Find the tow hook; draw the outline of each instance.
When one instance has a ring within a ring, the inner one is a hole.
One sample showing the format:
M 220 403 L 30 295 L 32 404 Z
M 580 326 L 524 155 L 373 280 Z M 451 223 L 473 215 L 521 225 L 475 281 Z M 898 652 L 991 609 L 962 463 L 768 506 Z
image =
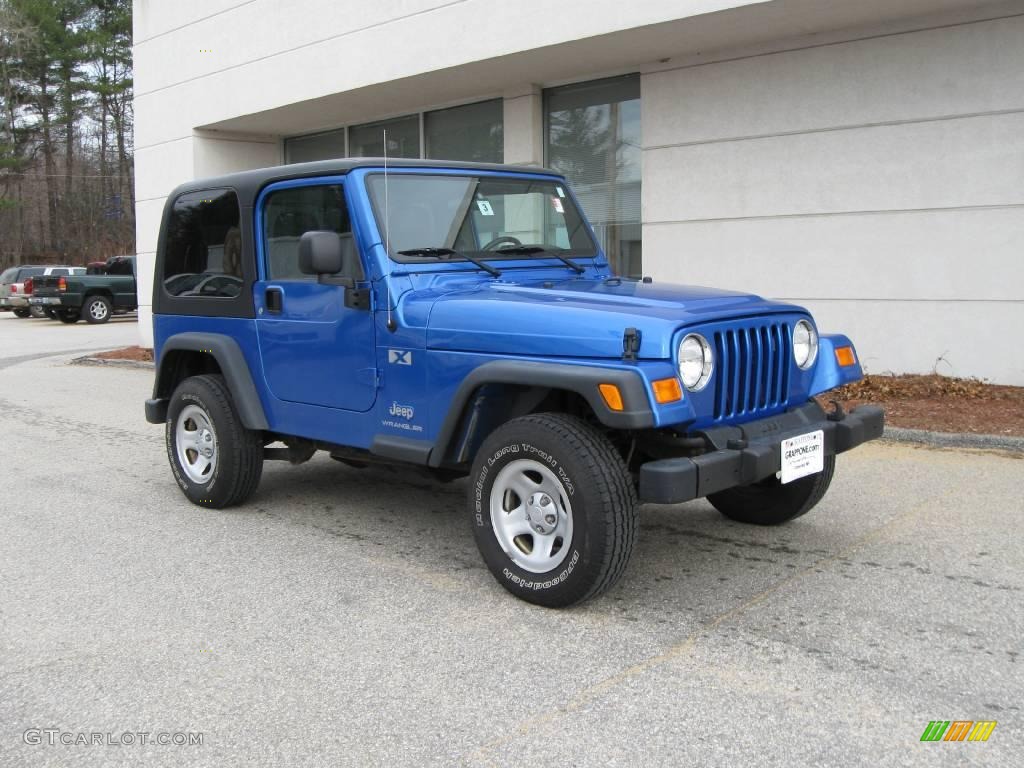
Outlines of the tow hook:
M 842 406 L 837 400 L 830 400 L 829 403 L 834 406 L 833 410 L 826 414 L 829 421 L 837 422 L 842 421 L 846 418 L 847 415 Z

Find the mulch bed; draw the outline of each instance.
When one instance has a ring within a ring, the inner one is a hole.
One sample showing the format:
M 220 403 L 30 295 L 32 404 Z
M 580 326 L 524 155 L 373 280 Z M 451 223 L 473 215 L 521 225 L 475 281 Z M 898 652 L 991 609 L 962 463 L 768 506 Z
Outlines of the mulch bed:
M 822 394 L 818 399 L 824 406 L 830 399 L 840 402 L 846 410 L 865 403 L 881 405 L 886 413 L 886 423 L 891 426 L 940 432 L 1005 435 L 1024 437 L 1024 387 L 996 385 L 975 379 L 961 379 L 935 374 L 922 375 L 869 375 L 859 382 Z
M 824 407 L 830 400 L 837 400 L 847 410 L 866 403 L 881 405 L 886 410 L 886 423 L 891 426 L 941 432 L 1006 435 L 1024 437 L 1024 387 L 995 385 L 976 379 L 961 379 L 935 374 L 923 375 L 869 375 L 859 382 L 820 395 L 818 399 Z M 153 362 L 152 350 L 138 345 L 93 355 L 103 359 Z
M 92 357 L 111 360 L 127 360 L 143 362 L 153 362 L 153 350 L 137 346 L 131 346 L 125 348 L 93 354 Z

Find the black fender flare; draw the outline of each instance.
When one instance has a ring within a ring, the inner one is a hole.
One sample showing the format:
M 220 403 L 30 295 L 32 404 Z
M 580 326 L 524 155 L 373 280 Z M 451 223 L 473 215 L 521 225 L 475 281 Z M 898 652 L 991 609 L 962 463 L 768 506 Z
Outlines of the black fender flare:
M 188 332 L 170 336 L 161 348 L 159 362 L 154 384 L 153 399 L 146 402 L 146 419 L 152 423 L 163 423 L 166 419 L 168 395 L 165 377 L 171 376 L 166 364 L 168 353 L 176 350 L 193 351 L 211 355 L 216 360 L 231 393 L 240 418 L 245 427 L 252 430 L 267 430 L 269 427 L 260 397 L 254 384 L 251 371 L 238 344 L 233 338 L 220 334 Z
M 440 466 L 456 434 L 468 401 L 478 388 L 486 384 L 505 384 L 535 386 L 575 392 L 584 398 L 602 424 L 614 429 L 634 430 L 653 427 L 656 422 L 643 379 L 637 371 L 631 369 L 529 361 L 501 360 L 485 363 L 475 369 L 462 381 L 453 397 L 428 460 L 430 466 Z M 598 385 L 603 383 L 616 384 L 622 396 L 624 407 L 622 411 L 612 411 L 601 397 Z

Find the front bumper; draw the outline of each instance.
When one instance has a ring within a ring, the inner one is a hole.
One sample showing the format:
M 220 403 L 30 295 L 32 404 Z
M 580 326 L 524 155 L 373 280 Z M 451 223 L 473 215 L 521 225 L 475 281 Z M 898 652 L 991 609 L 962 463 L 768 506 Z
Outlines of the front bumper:
M 639 495 L 642 502 L 669 504 L 685 502 L 737 486 L 748 485 L 775 475 L 781 469 L 781 444 L 784 439 L 819 430 L 824 432 L 824 450 L 826 456 L 841 453 L 882 435 L 884 424 L 884 412 L 878 406 L 862 406 L 846 414 L 827 414 L 813 401 L 779 415 L 731 427 L 719 427 L 698 432 L 712 448 L 708 452 L 691 458 L 681 457 L 656 460 L 641 465 L 639 476 Z

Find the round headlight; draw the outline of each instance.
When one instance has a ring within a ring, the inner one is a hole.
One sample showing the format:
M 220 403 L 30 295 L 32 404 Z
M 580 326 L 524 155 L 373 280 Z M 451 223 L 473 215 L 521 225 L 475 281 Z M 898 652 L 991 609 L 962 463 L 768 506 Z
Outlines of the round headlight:
M 795 361 L 800 368 L 805 370 L 811 367 L 816 359 L 818 351 L 818 336 L 811 323 L 805 320 L 801 320 L 796 323 L 793 333 L 793 349 Z
M 698 334 L 689 334 L 681 341 L 678 352 L 678 363 L 680 379 L 689 391 L 699 391 L 704 388 L 710 379 L 713 368 L 713 356 L 712 351 L 706 339 Z

